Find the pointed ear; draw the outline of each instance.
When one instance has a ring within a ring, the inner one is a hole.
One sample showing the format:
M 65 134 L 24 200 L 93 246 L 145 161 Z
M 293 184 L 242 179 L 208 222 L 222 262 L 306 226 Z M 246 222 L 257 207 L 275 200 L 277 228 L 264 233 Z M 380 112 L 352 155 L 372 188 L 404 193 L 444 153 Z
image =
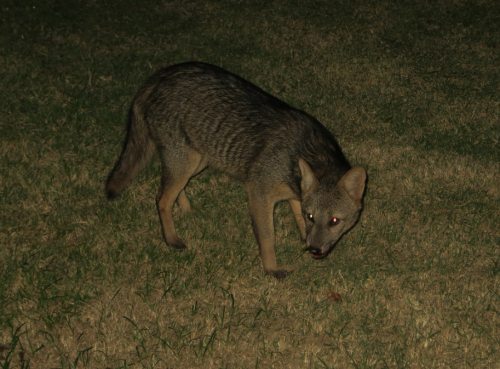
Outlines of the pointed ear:
M 340 188 L 344 188 L 348 194 L 353 200 L 361 202 L 363 195 L 367 176 L 366 171 L 363 167 L 359 166 L 355 166 L 348 171 L 340 180 L 338 184 Z
M 318 181 L 314 174 L 309 166 L 303 159 L 299 158 L 299 166 L 302 176 L 301 185 L 302 193 L 304 194 L 309 192 L 310 191 L 317 185 Z

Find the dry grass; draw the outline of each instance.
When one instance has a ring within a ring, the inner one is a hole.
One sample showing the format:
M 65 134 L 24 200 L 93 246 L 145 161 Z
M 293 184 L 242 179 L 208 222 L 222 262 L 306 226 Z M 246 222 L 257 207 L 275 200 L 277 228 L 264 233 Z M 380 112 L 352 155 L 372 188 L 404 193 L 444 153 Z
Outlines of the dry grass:
M 500 123 L 498 55 L 500 8 L 489 1 L 432 3 L 300 2 L 152 2 L 140 3 L 78 1 L 71 5 L 55 0 L 42 5 L 20 2 L 0 6 L 0 83 L 2 94 L 0 126 L 0 367 L 9 368 L 496 368 L 500 363 L 500 282 L 499 151 Z M 193 216 L 176 215 L 178 229 L 190 248 L 182 253 L 163 246 L 154 201 L 158 183 L 158 168 L 155 162 L 121 199 L 110 203 L 103 197 L 103 182 L 119 152 L 124 136 L 126 110 L 140 83 L 157 67 L 188 60 L 201 60 L 218 64 L 247 78 L 290 103 L 315 115 L 336 134 L 348 158 L 367 167 L 370 178 L 362 220 L 327 260 L 317 261 L 301 254 L 298 231 L 286 203 L 276 207 L 277 251 L 280 263 L 294 266 L 295 272 L 281 283 L 263 275 L 251 229 L 244 190 L 228 178 L 207 170 L 191 182 L 187 192 L 199 213 Z M 327 296 L 333 291 L 341 295 L 341 302 Z

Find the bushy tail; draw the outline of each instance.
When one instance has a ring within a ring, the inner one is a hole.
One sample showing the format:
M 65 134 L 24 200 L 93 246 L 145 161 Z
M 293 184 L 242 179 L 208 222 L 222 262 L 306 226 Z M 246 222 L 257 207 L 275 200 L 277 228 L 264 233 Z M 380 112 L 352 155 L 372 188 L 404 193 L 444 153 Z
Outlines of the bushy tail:
M 113 198 L 119 195 L 130 185 L 133 180 L 144 167 L 150 159 L 154 150 L 154 145 L 149 133 L 149 131 L 144 120 L 143 107 L 143 103 L 141 98 L 136 98 L 130 112 L 130 117 L 129 128 L 125 144 L 121 154 L 115 166 L 110 174 L 106 183 L 105 190 L 108 198 Z

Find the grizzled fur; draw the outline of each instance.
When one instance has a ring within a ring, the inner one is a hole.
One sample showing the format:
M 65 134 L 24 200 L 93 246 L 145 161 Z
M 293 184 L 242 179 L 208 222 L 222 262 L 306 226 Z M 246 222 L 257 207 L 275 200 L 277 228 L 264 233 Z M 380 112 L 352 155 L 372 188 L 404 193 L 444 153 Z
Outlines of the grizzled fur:
M 182 249 L 186 246 L 176 233 L 172 216 L 172 207 L 176 201 L 184 213 L 192 210 L 184 189 L 190 179 L 209 165 L 242 182 L 247 190 L 254 232 L 258 242 L 265 272 L 282 279 L 287 272 L 277 266 L 274 245 L 273 210 L 277 201 L 289 201 L 308 251 L 315 258 L 325 257 L 336 243 L 359 220 L 367 172 L 361 167 L 351 167 L 331 133 L 313 117 L 288 105 L 245 80 L 218 67 L 204 63 L 190 62 L 165 68 L 153 75 L 138 92 L 131 108 L 129 130 L 123 151 L 106 184 L 106 191 L 109 198 L 119 195 L 130 183 L 147 162 L 156 148 L 159 152 L 162 166 L 161 188 L 156 200 L 166 244 Z

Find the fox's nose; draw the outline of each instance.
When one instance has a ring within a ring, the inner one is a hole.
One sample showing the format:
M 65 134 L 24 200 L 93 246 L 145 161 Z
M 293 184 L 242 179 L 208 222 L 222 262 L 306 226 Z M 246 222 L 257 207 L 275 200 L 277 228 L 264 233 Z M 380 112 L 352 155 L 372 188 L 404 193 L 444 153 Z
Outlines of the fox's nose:
M 321 250 L 317 248 L 313 247 L 309 247 L 308 250 L 311 256 L 311 257 L 316 258 L 320 258 L 324 256 Z

